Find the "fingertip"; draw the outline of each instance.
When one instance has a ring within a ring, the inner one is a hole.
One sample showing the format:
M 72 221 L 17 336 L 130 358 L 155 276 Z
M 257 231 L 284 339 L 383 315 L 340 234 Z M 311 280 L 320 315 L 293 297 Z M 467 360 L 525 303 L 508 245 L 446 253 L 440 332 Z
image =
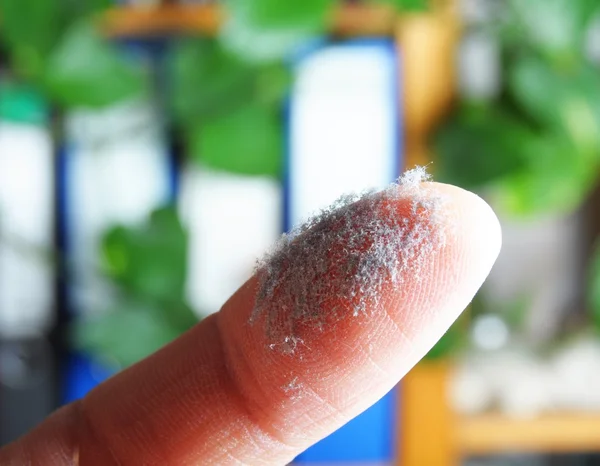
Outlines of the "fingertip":
M 426 184 L 428 189 L 432 192 L 450 199 L 448 209 L 451 213 L 448 217 L 449 226 L 454 230 L 456 242 L 463 243 L 464 252 L 468 257 L 471 266 L 477 274 L 481 275 L 481 282 L 484 281 L 500 253 L 502 242 L 501 226 L 497 216 L 489 204 L 477 194 L 453 185 L 431 182 Z
M 396 318 L 411 340 L 414 354 L 409 364 L 413 364 L 423 357 L 468 306 L 488 276 L 500 252 L 502 241 L 500 222 L 490 205 L 476 194 L 456 186 L 440 183 L 428 182 L 423 184 L 419 195 L 432 199 L 443 199 L 434 226 L 444 231 L 445 241 L 444 246 L 429 258 L 429 266 L 424 279 L 414 285 L 411 291 L 412 303 L 401 306 Z

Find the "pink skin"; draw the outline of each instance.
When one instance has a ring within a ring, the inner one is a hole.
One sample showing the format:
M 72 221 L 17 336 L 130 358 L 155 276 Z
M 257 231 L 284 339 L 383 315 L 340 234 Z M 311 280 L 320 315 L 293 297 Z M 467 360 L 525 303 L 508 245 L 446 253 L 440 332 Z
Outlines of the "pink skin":
M 407 272 L 401 287 L 388 286 L 382 291 L 380 311 L 330 320 L 325 318 L 321 327 L 309 322 L 296 322 L 295 333 L 302 341 L 293 353 L 273 350 L 263 322 L 249 324 L 258 285 L 254 277 L 238 290 L 219 312 L 149 358 L 112 378 L 81 401 L 64 408 L 26 437 L 0 451 L 0 465 L 41 464 L 49 466 L 80 464 L 88 466 L 102 465 L 239 464 L 284 464 L 310 445 L 331 432 L 378 400 L 420 360 L 468 304 L 486 277 L 500 249 L 501 239 L 499 224 L 491 209 L 475 195 L 451 186 L 429 183 L 424 185 L 432 195 L 443 195 L 448 199 L 441 228 L 451 225 L 445 246 L 423 260 L 418 277 Z M 395 206 L 397 215 L 406 215 L 410 212 L 408 199 L 398 199 Z M 330 304 L 351 307 L 352 301 Z

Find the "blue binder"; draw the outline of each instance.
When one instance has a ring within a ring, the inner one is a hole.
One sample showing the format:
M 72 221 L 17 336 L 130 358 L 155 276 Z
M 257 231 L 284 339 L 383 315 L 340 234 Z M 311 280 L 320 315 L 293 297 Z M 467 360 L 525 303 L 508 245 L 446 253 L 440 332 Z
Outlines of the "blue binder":
M 329 436 L 306 451 L 294 461 L 298 464 L 306 464 L 323 462 L 338 463 L 342 462 L 347 463 L 359 462 L 363 463 L 384 462 L 390 461 L 394 458 L 395 450 L 394 442 L 397 437 L 395 421 L 397 411 L 396 404 L 397 390 L 394 389 L 374 405 Z

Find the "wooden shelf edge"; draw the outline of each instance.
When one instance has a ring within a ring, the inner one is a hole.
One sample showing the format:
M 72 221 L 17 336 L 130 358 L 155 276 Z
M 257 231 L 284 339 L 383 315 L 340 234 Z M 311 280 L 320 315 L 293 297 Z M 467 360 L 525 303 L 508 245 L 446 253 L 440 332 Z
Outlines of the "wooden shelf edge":
M 491 414 L 468 417 L 458 417 L 456 424 L 456 432 L 458 447 L 465 454 L 486 454 L 498 452 L 528 452 L 559 453 L 600 451 L 600 415 L 567 413 L 561 414 L 550 414 L 531 419 L 520 419 L 510 418 L 501 414 Z
M 101 26 L 104 32 L 110 37 L 118 38 L 123 37 L 142 37 L 181 34 L 213 36 L 217 34 L 225 18 L 224 12 L 217 5 L 165 5 L 154 7 L 116 7 L 109 10 L 101 20 Z M 334 35 L 354 37 L 392 36 L 396 22 L 396 13 L 394 9 L 384 5 L 346 5 L 338 8 L 334 11 L 330 23 L 330 33 Z
M 191 5 L 187 6 L 165 5 L 154 7 L 125 6 L 113 8 L 107 11 L 102 19 L 101 25 L 104 32 L 111 37 L 127 37 L 150 36 L 170 34 L 193 34 L 212 35 L 216 34 L 223 20 L 221 9 L 214 6 L 204 5 Z
M 600 413 L 561 412 L 544 414 L 533 418 L 516 418 L 497 412 L 468 416 L 455 413 L 448 402 L 448 382 L 453 370 L 453 364 L 449 361 L 421 363 L 405 376 L 402 383 L 402 398 L 400 413 L 399 443 L 401 456 L 399 466 L 420 466 L 426 464 L 442 464 L 458 466 L 464 457 L 471 455 L 485 455 L 505 453 L 563 453 L 600 452 Z

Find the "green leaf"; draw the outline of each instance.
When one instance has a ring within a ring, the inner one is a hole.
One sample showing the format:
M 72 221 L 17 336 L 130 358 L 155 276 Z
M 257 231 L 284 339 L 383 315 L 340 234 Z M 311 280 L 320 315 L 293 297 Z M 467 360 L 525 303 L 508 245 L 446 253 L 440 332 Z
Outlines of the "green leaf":
M 468 337 L 469 318 L 470 310 L 466 310 L 457 321 L 452 324 L 448 330 L 431 349 L 423 359 L 433 361 L 434 360 L 445 359 L 453 355 L 467 345 L 469 336 Z
M 168 68 L 172 85 L 170 100 L 172 112 L 177 122 L 184 126 L 196 125 L 205 120 L 222 116 L 255 102 L 276 108 L 280 106 L 292 80 L 290 68 L 279 62 L 273 62 L 261 64 L 249 64 L 223 49 L 216 41 L 206 40 L 188 40 L 177 43 L 171 51 L 168 62 Z
M 530 55 L 524 55 L 514 63 L 508 82 L 509 89 L 524 111 L 537 122 L 540 128 L 539 135 L 525 147 L 528 161 L 527 169 L 503 184 L 501 197 L 502 202 L 510 212 L 523 215 L 545 212 L 568 213 L 576 209 L 589 193 L 595 182 L 600 160 L 600 87 L 597 83 L 596 70 L 584 63 L 564 69 Z
M 269 0 L 227 0 L 226 4 L 229 14 L 228 19 L 221 31 L 220 38 L 225 47 L 247 60 L 259 62 L 282 58 L 304 43 L 325 32 L 328 18 L 332 8 L 337 2 L 330 0 L 315 0 L 293 1 Z
M 560 120 L 560 105 L 556 102 L 563 99 L 564 87 L 557 75 L 547 62 L 533 56 L 528 55 L 515 61 L 510 69 L 508 82 L 509 88 L 521 106 L 532 116 L 542 123 L 554 123 Z M 552 99 L 547 98 L 552 95 Z
M 589 101 L 591 112 L 595 117 L 600 116 L 600 109 L 596 108 L 600 102 L 600 87 L 597 83 L 597 70 L 588 64 L 580 64 L 567 70 L 554 67 L 549 63 L 533 55 L 523 55 L 514 61 L 510 71 L 508 84 L 511 91 L 528 112 L 541 122 L 560 125 L 564 123 L 564 108 L 570 103 L 580 101 Z M 552 99 L 547 98 L 552 95 Z
M 292 29 L 301 28 L 314 31 L 321 30 L 325 26 L 330 7 L 337 3 L 332 0 L 314 0 L 292 1 L 270 0 L 226 0 L 225 4 L 232 16 L 241 16 L 254 27 L 263 28 L 277 28 Z
M 0 0 L 1 33 L 9 48 L 10 54 L 18 72 L 29 78 L 37 76 L 41 73 L 47 56 L 59 38 L 61 30 L 61 0 Z
M 283 145 L 281 124 L 276 114 L 259 105 L 248 105 L 233 113 L 192 128 L 189 137 L 189 148 L 193 157 L 204 165 L 216 169 L 240 174 L 253 175 L 266 175 L 276 177 L 280 176 Z
M 524 55 L 514 63 L 508 82 L 510 90 L 520 105 L 537 123 L 541 130 L 536 138 L 525 147 L 528 161 L 527 169 L 504 184 L 501 196 L 502 202 L 510 212 L 523 215 L 545 212 L 568 213 L 578 207 L 593 187 L 600 160 L 600 87 L 597 83 L 596 70 L 584 63 L 565 69 L 555 67 L 537 57 Z
M 281 105 L 282 101 L 287 94 L 293 80 L 293 76 L 290 67 L 286 66 L 282 63 L 274 63 L 264 65 L 256 70 L 255 87 L 255 99 L 258 103 L 278 109 Z
M 84 18 L 88 18 L 101 12 L 115 5 L 113 0 L 62 0 L 63 10 L 65 12 L 65 16 L 68 20 L 70 22 Z
M 117 361 L 121 367 L 127 367 L 148 356 L 177 337 L 182 333 L 181 329 L 175 328 L 156 311 L 150 310 L 148 306 L 134 301 L 129 301 L 116 308 L 94 317 L 77 320 L 71 330 L 71 339 L 75 347 L 81 351 L 89 352 L 98 358 L 104 358 Z
M 176 44 L 172 50 L 169 59 L 169 67 L 172 85 L 172 108 L 175 118 L 180 122 L 189 123 L 211 116 L 223 114 L 244 104 L 254 97 L 254 87 L 255 69 L 222 49 L 215 41 L 203 40 L 188 40 Z
M 588 280 L 587 293 L 588 303 L 591 313 L 591 319 L 593 324 L 597 331 L 600 331 L 600 245 L 597 246 L 590 263 L 590 267 L 588 273 Z
M 427 11 L 429 7 L 429 0 L 384 0 L 385 3 L 388 3 L 393 5 L 402 11 L 414 11 L 418 12 Z
M 455 352 L 462 342 L 463 338 L 453 325 L 438 341 L 429 351 L 424 358 L 426 360 L 437 360 L 446 358 Z
M 282 156 L 282 128 L 277 113 L 291 81 L 290 69 L 279 62 L 251 65 L 226 52 L 215 41 L 186 41 L 174 49 L 171 59 L 171 68 L 173 87 L 172 105 L 176 118 L 184 129 L 190 155 L 196 160 L 212 168 L 243 174 L 279 176 Z
M 598 2 L 594 0 L 510 0 L 511 20 L 519 24 L 526 42 L 531 44 L 558 63 L 570 62 L 582 55 L 582 50 L 588 26 L 598 8 Z
M 514 63 L 509 78 L 509 89 L 527 113 L 543 125 L 550 125 L 552 130 L 566 135 L 579 150 L 594 153 L 600 152 L 600 87 L 597 80 L 597 71 L 589 65 L 583 64 L 568 70 L 556 69 L 541 59 L 531 56 L 523 56 Z
M 586 122 L 580 122 L 586 112 L 575 111 L 576 120 L 559 130 L 557 125 L 534 130 L 517 114 L 497 108 L 462 107 L 435 135 L 435 146 L 438 157 L 435 166 L 437 179 L 469 189 L 485 189 L 493 194 L 495 205 L 509 215 L 526 216 L 548 213 L 568 213 L 578 207 L 591 190 L 597 177 L 600 159 L 599 145 L 593 124 L 586 130 Z
M 187 236 L 173 208 L 162 208 L 153 212 L 147 224 L 136 228 L 114 227 L 105 234 L 102 243 L 101 255 L 103 268 L 107 276 L 115 283 L 120 286 L 129 298 L 145 304 L 152 310 L 159 312 L 160 318 L 166 321 L 176 330 L 185 331 L 197 322 L 197 318 L 185 301 L 185 288 L 187 265 Z
M 596 180 L 599 166 L 597 161 L 577 152 L 571 142 L 556 135 L 543 133 L 531 140 L 524 148 L 527 154 L 528 163 L 524 170 L 504 179 L 497 186 L 495 205 L 509 214 L 521 216 L 528 216 L 540 214 L 567 214 L 579 207 L 593 187 Z
M 173 208 L 163 208 L 153 212 L 148 223 L 138 228 L 115 227 L 105 234 L 102 244 L 102 256 L 104 269 L 109 277 L 138 295 L 167 304 L 183 301 L 187 263 L 187 236 Z
M 441 181 L 457 185 L 469 189 L 477 189 L 498 181 L 507 176 L 520 171 L 526 165 L 526 158 L 522 148 L 532 136 L 531 131 L 514 116 L 497 109 L 461 107 L 437 132 L 434 138 L 434 145 L 437 156 L 434 166 L 437 178 Z
M 103 107 L 123 100 L 141 96 L 147 91 L 145 79 L 141 71 L 121 57 L 115 47 L 105 40 L 91 23 L 84 21 L 72 25 L 50 57 L 45 76 L 45 85 L 50 94 L 61 104 L 67 107 Z
M 0 0 L 0 17 L 2 21 L 2 38 L 6 41 L 13 64 L 18 74 L 29 79 L 38 79 L 42 76 L 47 59 L 59 42 L 65 29 L 75 22 L 81 19 L 88 19 L 94 14 L 107 8 L 113 4 L 110 0 Z

